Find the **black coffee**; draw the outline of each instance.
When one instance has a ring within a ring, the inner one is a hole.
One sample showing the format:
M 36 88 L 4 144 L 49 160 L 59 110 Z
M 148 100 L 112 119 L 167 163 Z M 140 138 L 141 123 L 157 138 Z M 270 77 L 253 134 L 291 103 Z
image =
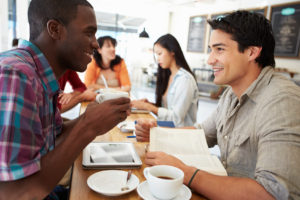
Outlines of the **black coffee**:
M 157 176 L 157 178 L 159 178 L 169 180 L 173 180 L 174 178 L 166 176 Z

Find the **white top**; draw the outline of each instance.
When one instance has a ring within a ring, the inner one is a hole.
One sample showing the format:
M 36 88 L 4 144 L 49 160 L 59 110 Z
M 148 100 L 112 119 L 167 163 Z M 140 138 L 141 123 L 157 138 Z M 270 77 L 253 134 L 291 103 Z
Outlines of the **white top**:
M 157 120 L 168 121 L 173 121 L 176 127 L 191 126 L 196 122 L 197 111 L 198 93 L 198 89 L 197 84 L 193 76 L 189 72 L 182 68 L 180 68 L 176 74 L 168 90 L 167 97 L 167 107 L 162 101 L 163 107 L 158 108 L 158 116 Z

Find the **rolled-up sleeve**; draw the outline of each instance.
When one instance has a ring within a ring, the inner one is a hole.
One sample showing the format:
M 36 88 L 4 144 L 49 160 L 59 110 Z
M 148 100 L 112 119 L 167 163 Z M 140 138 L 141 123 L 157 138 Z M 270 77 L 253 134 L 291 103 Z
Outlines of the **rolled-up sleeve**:
M 255 172 L 255 179 L 271 194 L 277 199 L 297 199 L 300 195 L 300 175 L 299 177 L 300 167 L 300 106 L 299 102 L 300 98 L 299 96 L 292 96 L 289 94 L 283 95 L 282 93 L 272 99 L 275 99 L 262 107 L 256 117 L 259 136 L 257 162 Z M 283 100 L 289 95 L 289 101 Z

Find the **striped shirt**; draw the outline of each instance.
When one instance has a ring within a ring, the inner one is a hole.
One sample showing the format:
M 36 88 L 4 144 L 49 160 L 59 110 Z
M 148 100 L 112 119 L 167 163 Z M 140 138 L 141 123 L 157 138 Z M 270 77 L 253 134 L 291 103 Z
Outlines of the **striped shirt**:
M 55 144 L 55 137 L 61 132 L 62 124 L 62 120 L 56 105 L 59 89 L 59 85 L 53 71 L 43 53 L 33 44 L 24 40 L 19 43 L 18 49 L 11 50 L 0 54 L 0 181 L 8 181 L 20 179 L 28 176 L 39 171 L 41 166 L 40 161 L 42 156 L 46 154 L 54 148 Z

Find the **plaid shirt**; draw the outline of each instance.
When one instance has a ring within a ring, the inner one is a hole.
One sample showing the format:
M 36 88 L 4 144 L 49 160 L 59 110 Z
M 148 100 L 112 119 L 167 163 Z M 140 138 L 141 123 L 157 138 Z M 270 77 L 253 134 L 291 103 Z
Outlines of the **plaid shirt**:
M 40 170 L 41 165 L 40 163 L 41 157 L 53 149 L 55 145 L 55 137 L 61 132 L 62 124 L 62 120 L 56 105 L 59 89 L 59 85 L 51 67 L 42 52 L 33 44 L 24 40 L 19 45 L 18 49 L 11 50 L 0 54 L 0 181 L 7 181 L 20 179 L 28 176 Z

